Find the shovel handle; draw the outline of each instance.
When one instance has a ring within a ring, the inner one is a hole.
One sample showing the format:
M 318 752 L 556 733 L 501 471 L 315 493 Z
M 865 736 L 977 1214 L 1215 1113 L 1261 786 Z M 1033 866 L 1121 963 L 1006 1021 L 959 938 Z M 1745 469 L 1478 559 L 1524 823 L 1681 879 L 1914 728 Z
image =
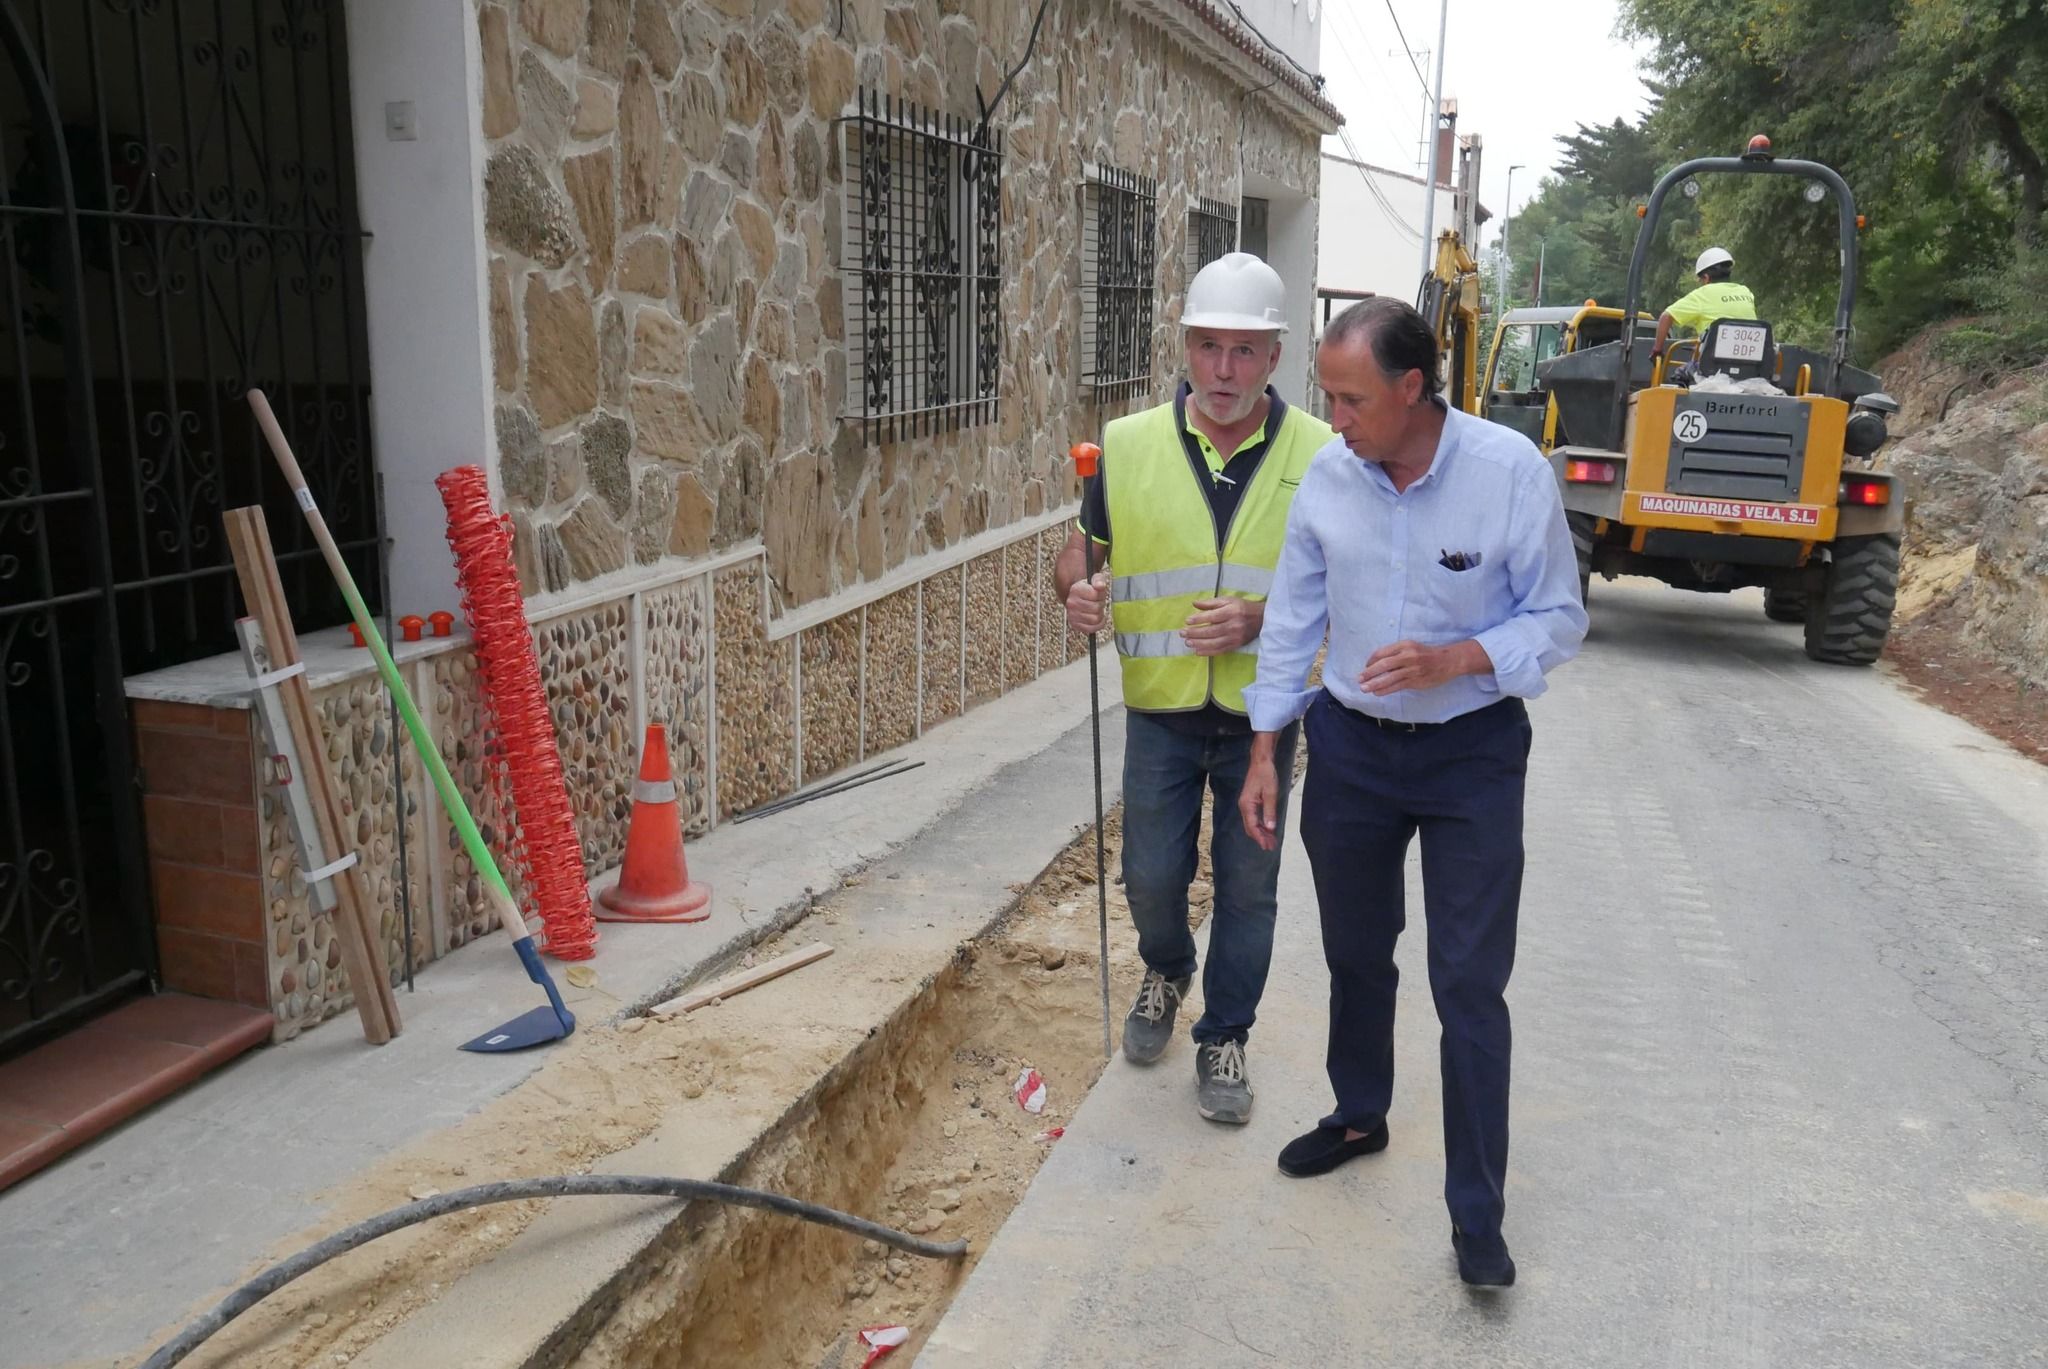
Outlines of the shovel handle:
M 503 928 L 514 940 L 532 935 L 522 915 L 507 891 L 487 881 L 484 884 L 484 892 Z
M 245 395 L 274 457 L 303 514 L 385 684 L 397 704 L 408 733 L 449 818 L 485 887 L 504 899 L 499 917 L 514 936 L 529 935 L 511 901 L 508 887 L 394 663 L 352 577 L 265 395 L 254 388 Z

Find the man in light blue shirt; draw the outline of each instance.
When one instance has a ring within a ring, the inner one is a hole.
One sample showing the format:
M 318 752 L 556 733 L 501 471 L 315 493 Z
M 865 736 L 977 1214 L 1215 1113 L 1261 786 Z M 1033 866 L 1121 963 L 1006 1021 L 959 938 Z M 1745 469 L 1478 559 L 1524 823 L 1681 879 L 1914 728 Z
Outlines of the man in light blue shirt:
M 1522 865 L 1523 794 L 1531 732 L 1522 700 L 1544 693 L 1546 672 L 1575 656 L 1586 629 L 1572 542 L 1550 466 L 1525 436 L 1451 409 L 1440 398 L 1434 335 L 1416 310 L 1387 297 L 1355 303 L 1326 328 L 1317 363 L 1339 437 L 1317 455 L 1297 492 L 1264 619 L 1256 684 L 1244 691 L 1255 738 L 1239 809 L 1248 833 L 1268 849 L 1279 841 L 1275 735 L 1303 715 L 1310 762 L 1302 793 L 1301 831 L 1314 875 L 1332 991 L 1327 1066 L 1338 1106 L 1320 1125 L 1281 1151 L 1282 1172 L 1306 1178 L 1386 1147 L 1392 1088 L 1397 939 L 1405 924 L 1403 868 L 1410 839 L 1420 832 L 1431 986 L 1441 1025 L 1447 1203 L 1461 1278 L 1478 1287 L 1509 1286 L 1516 1272 L 1501 1233 L 1508 1137 L 1510 1025 L 1504 992 L 1513 965 Z M 1328 631 L 1323 689 L 1305 689 L 1306 675 Z

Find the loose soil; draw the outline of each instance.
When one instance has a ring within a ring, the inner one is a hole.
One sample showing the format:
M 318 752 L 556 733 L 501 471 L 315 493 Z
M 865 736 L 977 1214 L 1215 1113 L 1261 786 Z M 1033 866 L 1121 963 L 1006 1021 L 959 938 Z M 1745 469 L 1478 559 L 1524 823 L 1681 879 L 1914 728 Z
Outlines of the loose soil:
M 1949 551 L 1921 556 L 1909 555 L 1902 565 L 1894 614 L 1895 624 L 1921 618 L 1938 604 L 1947 604 L 1972 571 L 1975 562 L 1976 544 L 1972 543 Z
M 2048 690 L 2031 687 L 2021 676 L 1971 641 L 1963 629 L 1963 613 L 1955 602 L 1955 582 L 1931 597 L 1915 615 L 1895 621 L 1882 661 L 1926 700 L 2001 740 L 2038 762 L 2048 763 Z
M 884 1027 L 772 1142 L 756 1151 L 739 1182 L 873 1214 L 893 1225 L 938 1239 L 965 1238 L 970 1253 L 959 1263 L 918 1259 L 813 1226 L 736 1210 L 714 1210 L 647 1262 L 644 1284 L 590 1339 L 573 1363 L 586 1369 L 740 1364 L 853 1369 L 867 1354 L 856 1338 L 864 1326 L 904 1325 L 911 1337 L 891 1360 L 910 1363 L 1058 1140 L 1046 1134 L 1069 1118 L 1103 1069 L 1093 841 L 1084 836 L 1026 891 L 1016 912 L 995 932 L 969 945 L 914 1003 Z M 1109 895 L 1112 1010 L 1119 1019 L 1134 990 L 1140 969 L 1126 903 L 1113 881 Z M 1048 1083 L 1044 1113 L 1026 1113 L 1012 1091 L 1024 1069 L 1036 1069 Z M 1206 917 L 1210 899 L 1206 854 L 1191 896 L 1191 925 Z M 1113 815 L 1108 824 L 1107 860 L 1114 882 L 1121 828 Z
M 429 1137 L 328 1195 L 328 1218 L 272 1254 L 280 1257 L 346 1225 L 422 1196 L 495 1179 L 582 1172 L 679 1115 L 710 1137 L 767 1130 L 731 1178 L 970 1244 L 960 1264 L 905 1258 L 805 1222 L 705 1205 L 685 1210 L 605 1318 L 548 1359 L 587 1366 L 785 1365 L 824 1369 L 860 1364 L 857 1329 L 887 1322 L 910 1326 L 913 1341 L 894 1358 L 908 1364 L 1056 1141 L 1037 1138 L 1069 1117 L 1102 1070 L 1093 833 L 1085 833 L 1047 869 L 998 929 L 961 947 L 949 962 L 861 943 L 831 898 L 757 958 L 824 938 L 838 947 L 830 960 L 686 1018 L 585 1027 L 561 1045 L 541 1072 L 460 1125 Z M 253 1369 L 343 1365 L 515 1239 L 543 1210 L 539 1201 L 472 1210 L 389 1237 L 307 1276 L 240 1319 L 185 1363 Z M 1113 1013 L 1120 1019 L 1140 972 L 1127 907 L 1116 879 L 1120 826 L 1114 814 L 1106 825 Z M 1042 1115 L 1026 1114 L 1011 1093 L 1018 1071 L 1029 1066 L 1046 1078 L 1050 1097 Z M 1189 918 L 1198 925 L 1209 909 L 1208 823 Z

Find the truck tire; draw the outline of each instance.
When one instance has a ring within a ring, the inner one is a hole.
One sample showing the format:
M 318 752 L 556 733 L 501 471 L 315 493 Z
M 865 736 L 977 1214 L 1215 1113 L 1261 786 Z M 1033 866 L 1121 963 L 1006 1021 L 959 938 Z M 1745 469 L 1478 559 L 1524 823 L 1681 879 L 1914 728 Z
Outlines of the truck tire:
M 1596 521 L 1592 515 L 1567 511 L 1567 521 L 1574 545 L 1582 606 L 1588 605 Z
M 1866 666 L 1876 661 L 1886 642 L 1894 609 L 1900 565 L 1900 533 L 1889 533 L 1872 536 L 1840 539 L 1835 543 L 1823 590 L 1809 596 L 1805 636 L 1805 654 L 1817 662 Z
M 1770 620 L 1783 623 L 1803 623 L 1807 618 L 1809 596 L 1805 591 L 1776 589 L 1766 587 L 1764 598 L 1764 612 Z

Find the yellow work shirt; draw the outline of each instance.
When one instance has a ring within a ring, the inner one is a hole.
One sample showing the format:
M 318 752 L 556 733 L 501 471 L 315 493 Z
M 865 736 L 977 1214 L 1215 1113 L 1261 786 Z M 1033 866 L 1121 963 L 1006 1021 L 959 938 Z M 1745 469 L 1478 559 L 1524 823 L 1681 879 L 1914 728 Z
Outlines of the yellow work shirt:
M 1215 446 L 1208 435 L 1186 418 L 1185 405 L 1177 405 L 1183 433 L 1195 440 L 1212 474 L 1219 474 L 1227 468 L 1228 461 Z M 1266 442 L 1268 427 L 1271 421 L 1270 416 L 1254 432 L 1244 439 L 1231 454 L 1232 459 Z
M 1675 325 L 1703 334 L 1712 323 L 1721 319 L 1753 320 L 1757 318 L 1754 296 L 1748 287 L 1731 281 L 1722 281 L 1702 285 L 1668 307 L 1667 311 Z

